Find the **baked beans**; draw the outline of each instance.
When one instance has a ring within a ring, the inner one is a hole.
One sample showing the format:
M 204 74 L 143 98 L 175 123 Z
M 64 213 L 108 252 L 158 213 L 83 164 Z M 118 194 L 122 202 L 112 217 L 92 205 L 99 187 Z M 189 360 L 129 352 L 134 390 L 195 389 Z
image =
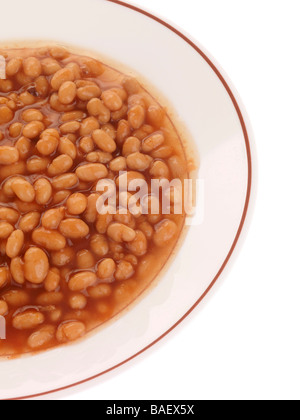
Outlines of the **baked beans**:
M 98 180 L 109 178 L 119 188 L 126 176 L 128 186 L 135 180 L 144 180 L 150 188 L 152 179 L 184 179 L 187 175 L 187 166 L 181 142 L 166 112 L 134 78 L 130 78 L 94 59 L 73 54 L 60 47 L 54 47 L 39 49 L 16 49 L 1 51 L 6 60 L 6 79 L 0 81 L 0 315 L 5 317 L 7 326 L 7 340 L 1 342 L 0 355 L 25 353 L 35 350 L 42 350 L 78 339 L 119 312 L 142 293 L 162 268 L 174 248 L 184 223 L 185 215 L 162 215 L 158 204 L 158 214 L 143 215 L 139 209 L 131 214 L 120 210 L 131 201 L 134 193 L 117 192 L 117 214 L 98 214 L 97 202 L 101 194 L 97 189 Z

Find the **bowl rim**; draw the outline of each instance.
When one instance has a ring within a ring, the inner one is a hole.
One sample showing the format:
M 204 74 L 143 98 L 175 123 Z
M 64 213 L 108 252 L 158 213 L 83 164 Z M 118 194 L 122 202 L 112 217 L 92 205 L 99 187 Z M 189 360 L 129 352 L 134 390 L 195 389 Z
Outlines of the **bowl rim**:
M 237 99 L 238 95 L 225 79 L 221 72 L 211 58 L 208 57 L 208 53 L 203 51 L 203 47 L 198 45 L 197 41 L 193 40 L 191 36 L 180 30 L 162 18 L 157 16 L 152 13 L 137 6 L 118 0 L 105 0 L 107 1 L 132 10 L 141 14 L 155 21 L 164 26 L 180 37 L 196 51 L 206 62 L 218 77 L 229 96 L 236 111 L 242 128 L 245 144 L 247 157 L 248 171 L 248 178 L 246 198 L 240 223 L 232 245 L 223 263 L 215 276 L 205 291 L 189 310 L 171 327 L 167 331 L 145 347 L 130 357 L 112 367 L 93 376 L 72 384 L 45 392 L 25 396 L 16 398 L 11 398 L 8 400 L 20 400 L 43 397 L 43 396 L 67 390 L 74 387 L 85 384 L 115 370 L 131 361 L 147 351 L 168 335 L 192 313 L 198 306 L 211 290 L 227 266 L 236 248 L 241 236 L 249 212 L 250 202 L 253 190 L 253 156 L 250 144 L 250 137 L 249 133 L 251 129 L 248 121 L 246 122 L 247 117 L 245 110 L 241 110 L 242 107 Z

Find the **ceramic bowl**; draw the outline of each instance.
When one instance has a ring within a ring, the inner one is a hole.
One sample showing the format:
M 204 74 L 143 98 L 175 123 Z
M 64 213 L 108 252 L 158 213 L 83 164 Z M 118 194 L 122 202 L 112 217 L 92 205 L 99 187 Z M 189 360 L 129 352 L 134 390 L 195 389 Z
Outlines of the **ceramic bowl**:
M 45 3 L 38 0 L 11 1 L 5 4 L 5 14 L 10 19 L 2 19 L 0 27 L 0 38 L 2 43 L 31 44 L 36 41 L 75 45 L 81 49 L 98 53 L 106 62 L 135 75 L 152 91 L 167 108 L 181 134 L 193 145 L 195 153 L 200 156 L 200 168 L 198 173 L 201 189 L 198 211 L 170 264 L 158 281 L 135 304 L 120 317 L 77 343 L 38 354 L 17 359 L 0 361 L 0 399 L 27 397 L 52 392 L 81 383 L 110 371 L 134 358 L 166 335 L 199 304 L 222 274 L 237 246 L 245 221 L 251 195 L 252 166 L 249 127 L 244 109 L 234 89 L 215 60 L 187 35 L 168 23 L 149 13 L 118 1 L 98 0 L 53 0 L 45 8 Z

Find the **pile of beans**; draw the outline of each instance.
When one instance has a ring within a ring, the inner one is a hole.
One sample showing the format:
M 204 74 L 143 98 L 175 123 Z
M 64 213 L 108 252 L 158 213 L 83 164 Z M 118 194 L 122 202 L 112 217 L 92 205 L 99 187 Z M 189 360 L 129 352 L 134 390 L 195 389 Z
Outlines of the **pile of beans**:
M 96 190 L 97 182 L 105 177 L 119 183 L 119 171 L 127 171 L 129 179 L 145 179 L 149 184 L 152 178 L 182 178 L 186 176 L 186 165 L 180 140 L 165 112 L 137 82 L 91 58 L 72 54 L 59 47 L 44 48 L 0 51 L 6 60 L 6 79 L 0 81 L 0 315 L 6 319 L 7 339 L 0 342 L 0 354 L 16 354 L 38 349 L 45 349 L 80 338 L 88 331 L 112 317 L 138 295 L 149 283 L 167 260 L 180 234 L 185 216 L 154 214 L 144 215 L 120 214 L 99 215 L 95 205 L 100 195 Z

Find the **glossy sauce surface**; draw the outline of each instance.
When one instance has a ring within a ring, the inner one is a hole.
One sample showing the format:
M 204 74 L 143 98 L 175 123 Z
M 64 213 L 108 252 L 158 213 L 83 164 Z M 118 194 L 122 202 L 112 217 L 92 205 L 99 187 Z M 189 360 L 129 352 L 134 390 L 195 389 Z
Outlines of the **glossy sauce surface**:
M 166 112 L 138 82 L 94 59 L 70 53 L 59 47 L 0 50 L 6 61 L 6 80 L 0 80 L 0 315 L 5 318 L 7 339 L 0 341 L 0 355 L 16 355 L 32 351 L 42 350 L 75 340 L 115 316 L 145 290 L 161 270 L 169 258 L 184 226 L 185 214 L 169 214 L 119 214 L 99 215 L 95 206 L 100 194 L 96 189 L 99 179 L 108 179 L 119 185 L 120 171 L 127 172 L 129 179 L 145 179 L 151 194 L 151 179 L 188 179 L 186 159 L 181 141 Z

